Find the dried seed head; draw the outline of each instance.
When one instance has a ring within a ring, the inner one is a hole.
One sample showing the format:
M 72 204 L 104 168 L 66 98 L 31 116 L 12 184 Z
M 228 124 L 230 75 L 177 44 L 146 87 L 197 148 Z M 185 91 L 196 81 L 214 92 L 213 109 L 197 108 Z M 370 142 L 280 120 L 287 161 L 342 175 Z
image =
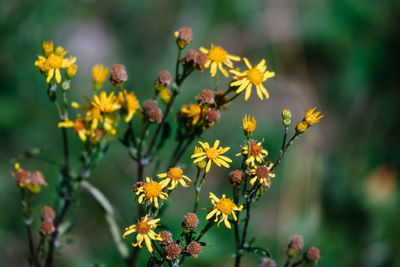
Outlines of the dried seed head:
M 198 258 L 198 253 L 199 255 L 202 251 L 202 248 L 200 244 L 194 241 L 192 241 L 192 242 L 188 244 L 185 250 L 185 252 L 189 253 L 191 255 L 196 259 Z
M 240 186 L 241 182 L 242 184 L 243 178 L 243 172 L 240 170 L 235 170 L 231 172 L 230 173 L 230 183 L 234 186 Z
M 264 178 L 266 179 L 266 182 L 261 185 L 261 189 L 265 191 L 266 190 L 270 188 L 271 186 L 271 178 L 269 177 Z
M 304 243 L 302 236 L 298 235 L 295 235 L 290 238 L 287 249 L 287 254 L 292 257 L 297 255 L 298 253 L 302 251 Z
M 163 117 L 161 109 L 158 108 L 152 111 L 148 114 L 149 118 L 149 121 L 153 123 L 159 123 L 161 122 Z
M 198 53 L 196 56 L 196 60 L 195 61 L 197 65 L 197 67 L 201 70 L 203 70 L 205 68 L 205 64 L 208 62 L 208 58 L 206 54 L 202 53 Z
M 175 32 L 175 37 L 177 38 L 177 42 L 178 46 L 182 49 L 192 42 L 192 32 L 191 28 L 187 27 L 182 27 L 179 31 Z
M 160 242 L 162 246 L 166 246 L 172 243 L 173 241 L 172 236 L 170 232 L 163 230 L 165 231 L 161 231 L 159 234 L 162 239 L 162 241 L 160 241 Z
M 31 173 L 22 169 L 21 169 L 14 174 L 18 187 L 24 187 L 28 185 L 30 183 Z
M 151 112 L 157 109 L 158 107 L 158 105 L 156 101 L 154 100 L 146 100 L 143 104 L 142 111 L 148 115 Z
M 114 65 L 113 65 L 110 77 L 110 80 L 112 84 L 117 85 L 126 82 L 128 78 L 128 76 L 124 65 L 120 64 L 116 64 Z
M 171 83 L 172 79 L 171 74 L 166 70 L 160 72 L 158 78 L 155 83 L 155 86 L 158 87 L 166 87 Z
M 31 179 L 30 184 L 33 186 L 47 186 L 47 184 L 42 173 L 40 171 L 36 171 L 31 175 Z
M 211 108 L 207 109 L 207 110 L 205 119 L 208 120 L 211 124 L 212 125 L 216 122 L 218 122 L 220 118 L 220 114 L 218 110 L 213 108 Z
M 174 243 L 171 244 L 165 248 L 166 256 L 167 259 L 170 260 L 175 259 L 180 255 L 181 251 L 178 245 Z
M 201 105 L 204 104 L 214 104 L 215 102 L 214 98 L 214 94 L 211 90 L 207 89 L 204 90 L 195 98 L 199 99 Z
M 197 215 L 194 213 L 189 213 L 184 216 L 184 220 L 182 224 L 183 227 L 188 230 L 194 230 L 196 229 L 199 222 Z
M 307 252 L 306 257 L 308 261 L 314 261 L 318 262 L 320 258 L 320 252 L 318 248 L 314 247 L 310 247 Z
M 41 212 L 43 222 L 44 221 L 49 220 L 47 221 L 52 221 L 54 220 L 56 215 L 54 209 L 52 207 L 48 206 L 44 206 Z
M 40 229 L 40 233 L 45 236 L 49 236 L 53 233 L 55 232 L 55 228 L 53 222 L 48 220 L 44 220 L 41 225 Z
M 260 263 L 260 267 L 276 267 L 276 263 L 273 259 L 272 261 L 272 258 L 262 258 L 261 262 Z
M 263 166 L 258 166 L 256 169 L 256 176 L 260 179 L 269 177 L 269 169 L 267 167 Z
M 188 50 L 186 54 L 184 61 L 183 59 L 183 64 L 195 65 L 194 64 L 196 63 L 196 59 L 198 52 L 196 50 L 190 49 L 192 50 Z
M 135 183 L 133 187 L 133 190 L 136 191 L 141 187 L 143 187 L 145 184 L 145 182 L 139 181 Z

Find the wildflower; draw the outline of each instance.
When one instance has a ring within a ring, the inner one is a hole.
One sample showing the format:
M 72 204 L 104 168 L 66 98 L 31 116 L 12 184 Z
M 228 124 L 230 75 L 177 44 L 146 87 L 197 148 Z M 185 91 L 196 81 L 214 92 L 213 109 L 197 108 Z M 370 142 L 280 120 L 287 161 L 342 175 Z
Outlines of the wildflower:
M 42 186 L 47 186 L 47 184 L 42 173 L 40 171 L 36 171 L 34 172 L 33 172 L 30 178 L 30 181 L 27 186 L 28 190 L 32 192 L 33 193 L 39 193 L 40 191 Z
M 181 251 L 178 245 L 174 243 L 171 244 L 165 248 L 166 258 L 166 259 L 171 261 L 171 260 L 175 259 L 180 255 Z
M 166 246 L 172 243 L 173 241 L 172 236 L 170 232 L 164 230 L 159 233 L 159 235 L 161 238 L 160 242 L 162 246 Z
M 180 49 L 182 49 L 192 42 L 192 32 L 191 28 L 187 27 L 182 27 L 180 30 L 175 32 L 174 35 L 177 39 L 177 44 Z
M 234 186 L 235 186 L 239 187 L 243 180 L 243 172 L 240 170 L 236 170 L 231 172 L 230 171 L 229 177 L 230 175 L 230 183 Z
M 187 246 L 185 250 L 185 252 L 193 256 L 193 258 L 197 259 L 198 257 L 198 253 L 199 255 L 202 251 L 201 245 L 197 242 L 195 241 L 191 241 Z
M 23 188 L 27 186 L 30 182 L 31 173 L 21 168 L 19 163 L 15 163 L 15 165 L 14 166 L 17 172 L 16 173 L 12 172 L 10 173 L 15 177 L 18 187 Z
M 145 186 L 138 188 L 137 193 L 135 194 L 139 196 L 138 200 L 139 204 L 141 204 L 146 201 L 149 201 L 151 205 L 154 201 L 154 205 L 157 209 L 159 207 L 158 198 L 165 199 L 163 200 L 167 199 L 168 195 L 167 193 L 163 192 L 162 191 L 162 190 L 166 185 L 153 181 L 148 177 L 147 176 Z
M 136 239 L 136 243 L 131 243 L 134 247 L 138 246 L 142 249 L 142 243 L 144 239 L 147 248 L 150 253 L 154 252 L 153 251 L 153 248 L 151 244 L 151 240 L 161 241 L 162 239 L 159 234 L 157 234 L 152 230 L 157 227 L 157 223 L 161 220 L 159 218 L 157 219 L 150 219 L 146 214 L 146 216 L 141 218 L 141 219 L 138 223 L 125 228 L 125 233 L 123 234 L 123 238 L 125 239 L 127 235 L 128 235 L 135 232 L 137 233 Z
M 68 80 L 70 80 L 75 77 L 78 67 L 77 65 L 73 64 L 71 65 L 70 66 L 66 68 L 66 76 Z M 65 81 L 64 83 L 66 83 Z M 69 86 L 69 83 L 68 84 Z M 69 90 L 69 87 L 68 88 Z
M 108 97 L 107 94 L 105 91 L 101 92 L 99 96 L 95 94 L 93 98 L 95 100 L 91 102 L 92 106 L 96 107 L 97 108 L 103 113 L 110 113 L 117 110 L 121 108 L 121 106 L 118 102 L 118 100 L 114 93 L 115 92 L 111 92 Z
M 276 263 L 273 259 L 272 261 L 272 258 L 262 258 L 260 263 L 260 267 L 276 267 Z
M 171 99 L 171 95 L 170 91 L 166 88 L 165 88 L 161 90 L 160 93 L 160 97 L 162 101 L 166 104 L 168 104 L 169 103 Z
M 78 113 L 77 119 L 76 117 L 75 121 L 70 121 L 68 118 L 64 121 L 58 123 L 58 127 L 61 128 L 73 128 L 73 129 L 78 135 L 82 142 L 85 142 L 87 138 L 86 134 L 88 134 L 88 132 L 86 128 L 86 122 L 81 118 L 79 114 Z
M 94 88 L 98 90 L 101 89 L 102 86 L 108 75 L 109 70 L 107 66 L 106 68 L 104 65 L 97 64 L 92 67 L 92 76 Z
M 217 72 L 217 68 L 222 72 L 224 76 L 228 77 L 229 75 L 225 68 L 224 69 L 223 64 L 230 68 L 234 68 L 233 67 L 232 59 L 234 61 L 240 61 L 240 57 L 228 54 L 226 50 L 219 46 L 215 46 L 212 44 L 210 49 L 209 50 L 201 46 L 199 50 L 203 53 L 207 55 L 208 61 L 203 65 L 207 68 L 210 67 L 210 72 L 212 77 L 214 77 L 215 76 Z
M 300 134 L 305 132 L 309 126 L 307 123 L 308 122 L 302 121 L 301 121 L 297 124 L 296 129 L 297 133 L 299 133 Z
M 140 107 L 140 104 L 134 92 L 129 92 L 128 94 L 126 90 L 121 91 L 123 92 L 120 91 L 118 97 L 118 98 L 119 103 L 123 109 L 127 112 L 127 114 L 125 118 L 125 122 L 128 123 L 136 113 L 137 109 L 141 108 Z
M 214 95 L 214 94 L 211 90 L 207 89 L 203 90 L 196 98 L 199 99 L 199 104 L 201 105 L 208 104 L 210 105 L 215 104 Z
M 250 115 L 245 115 L 245 116 L 242 120 L 243 127 L 244 133 L 246 137 L 251 137 L 253 134 L 256 127 L 256 121 L 254 117 L 254 115 L 252 119 Z
M 207 173 L 211 167 L 211 163 L 214 162 L 217 166 L 221 167 L 221 165 L 227 168 L 229 168 L 229 164 L 226 162 L 232 162 L 232 160 L 225 156 L 221 156 L 231 148 L 229 147 L 224 147 L 226 148 L 219 147 L 220 141 L 216 140 L 213 147 L 210 147 L 209 143 L 207 142 L 202 143 L 204 142 L 199 141 L 199 143 L 205 151 L 206 152 L 201 152 L 193 154 L 190 158 L 196 158 L 193 163 L 196 163 L 206 159 L 208 161 L 207 163 L 205 172 Z
M 271 169 L 273 165 L 273 163 L 270 163 L 269 166 L 264 165 L 260 166 L 258 166 L 254 169 L 250 170 L 250 173 L 255 176 L 250 180 L 250 183 L 253 187 L 255 183 L 258 180 L 260 184 L 266 187 L 269 187 L 270 185 L 270 178 L 274 178 L 275 176 L 275 174 L 271 172 Z
M 247 58 L 243 58 L 245 63 L 248 68 L 249 69 L 243 72 L 240 72 L 236 70 L 229 71 L 234 74 L 236 81 L 232 82 L 229 86 L 240 86 L 236 90 L 237 95 L 246 89 L 245 96 L 245 101 L 247 101 L 250 96 L 253 84 L 256 88 L 257 94 L 262 101 L 263 99 L 263 93 L 268 100 L 269 94 L 265 88 L 262 83 L 268 79 L 274 77 L 276 73 L 265 70 L 267 69 L 265 59 L 261 60 L 259 64 L 253 67 L 249 62 Z
M 319 261 L 320 257 L 320 252 L 318 248 L 314 247 L 310 247 L 307 252 L 306 255 L 306 260 L 309 262 L 315 261 L 317 263 Z
M 53 53 L 53 43 L 45 41 L 43 45 L 44 56 L 38 56 L 38 60 L 36 60 L 34 64 L 38 67 L 40 71 L 44 73 L 47 77 L 45 82 L 50 83 L 53 77 L 55 77 L 57 84 L 61 83 L 62 78 L 60 69 L 65 69 L 73 65 L 76 61 L 76 57 L 64 58 L 67 53 L 62 46 L 58 46 Z
M 172 167 L 166 173 L 162 173 L 157 175 L 157 178 L 167 178 L 160 182 L 160 183 L 163 188 L 170 184 L 170 187 L 168 187 L 168 190 L 172 190 L 172 189 L 176 188 L 179 183 L 184 187 L 188 187 L 188 186 L 185 181 L 185 179 L 191 183 L 191 179 L 185 175 L 183 173 L 182 169 L 178 167 Z
M 158 88 L 164 88 L 168 86 L 171 83 L 172 79 L 171 74 L 166 70 L 160 72 L 158 78 L 155 83 L 155 87 Z
M 298 253 L 302 251 L 304 243 L 302 236 L 298 235 L 295 235 L 290 238 L 286 251 L 289 256 L 290 257 L 295 257 Z
M 324 115 L 320 115 L 319 117 L 320 111 L 319 111 L 315 113 L 314 114 L 314 110 L 317 108 L 315 107 L 312 109 L 307 110 L 307 111 L 304 118 L 305 122 L 310 126 L 319 123 L 321 118 L 325 116 Z
M 246 164 L 251 166 L 253 167 L 255 166 L 255 162 L 261 163 L 263 162 L 265 157 L 268 155 L 268 151 L 262 148 L 262 142 L 258 142 L 254 140 L 250 140 L 249 143 L 242 147 L 243 148 L 242 152 L 237 154 L 236 156 L 245 155 L 247 155 Z M 250 148 L 250 152 L 249 154 L 249 150 Z
M 207 162 L 204 160 L 202 160 L 198 162 L 197 163 L 198 168 L 203 169 L 206 167 Z M 194 150 L 194 154 L 203 153 L 203 151 L 202 147 L 199 147 L 195 146 Z
M 56 216 L 55 212 L 53 208 L 49 206 L 44 206 L 41 212 L 43 222 L 45 220 L 52 221 L 54 220 Z
M 191 125 L 196 125 L 199 121 L 201 117 L 201 111 L 202 113 L 201 107 L 197 104 L 191 104 L 189 105 L 185 105 L 181 108 L 180 113 L 183 117 L 187 118 L 191 121 Z
M 284 109 L 282 112 L 283 125 L 286 127 L 289 127 L 291 124 L 291 111 L 288 109 Z
M 111 71 L 110 80 L 113 85 L 117 85 L 117 86 L 127 81 L 128 77 L 127 72 L 124 65 L 120 64 L 114 64 Z
M 206 219 L 207 220 L 215 216 L 215 222 L 219 221 L 217 227 L 223 220 L 225 225 L 225 226 L 231 230 L 231 226 L 228 220 L 228 216 L 232 214 L 233 217 L 235 221 L 237 221 L 237 217 L 236 216 L 235 211 L 242 211 L 243 207 L 243 205 L 242 204 L 239 208 L 231 199 L 225 197 L 225 194 L 223 194 L 221 199 L 217 198 L 214 194 L 210 192 L 209 194 L 209 198 L 210 198 L 213 205 L 214 206 L 212 210 L 207 214 Z
M 199 221 L 197 215 L 194 213 L 189 213 L 184 216 L 184 221 L 183 219 L 182 225 L 184 229 L 184 230 L 189 231 L 195 230 L 197 228 Z

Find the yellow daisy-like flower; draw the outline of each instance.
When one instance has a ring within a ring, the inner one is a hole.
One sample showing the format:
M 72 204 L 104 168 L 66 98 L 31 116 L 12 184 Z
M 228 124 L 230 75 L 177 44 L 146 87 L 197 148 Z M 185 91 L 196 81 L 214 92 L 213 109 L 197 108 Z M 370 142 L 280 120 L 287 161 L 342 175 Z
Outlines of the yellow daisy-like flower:
M 57 83 L 61 83 L 62 78 L 60 69 L 65 69 L 73 65 L 76 61 L 76 57 L 64 58 L 67 53 L 61 46 L 57 47 L 53 53 L 52 48 L 52 43 L 45 41 L 43 44 L 43 48 L 44 52 L 49 54 L 45 56 L 38 56 L 38 60 L 36 60 L 34 64 L 43 72 L 45 72 L 47 76 L 46 83 L 50 83 L 53 77 L 55 77 Z
M 243 128 L 245 135 L 251 137 L 256 127 L 256 121 L 253 115 L 252 119 L 250 115 L 244 115 L 246 116 L 242 119 L 243 127 Z
M 217 166 L 221 167 L 221 165 L 227 168 L 231 167 L 229 166 L 228 162 L 232 162 L 232 160 L 225 156 L 221 156 L 231 148 L 229 147 L 224 147 L 226 148 L 219 147 L 220 141 L 216 140 L 213 147 L 210 147 L 209 143 L 207 142 L 202 143 L 204 142 L 199 141 L 199 143 L 205 151 L 205 152 L 194 153 L 191 157 L 192 158 L 196 158 L 193 163 L 196 163 L 204 160 L 208 160 L 205 171 L 206 173 L 210 170 L 211 165 L 213 161 Z
M 165 187 L 170 184 L 172 185 L 167 189 L 170 190 L 176 188 L 179 183 L 184 187 L 188 187 L 184 179 L 185 179 L 191 183 L 191 179 L 185 175 L 183 173 L 182 169 L 178 167 L 172 167 L 166 173 L 162 173 L 157 175 L 158 178 L 167 178 L 160 182 L 160 183 L 162 187 Z
M 263 85 L 264 81 L 275 76 L 274 72 L 267 71 L 266 61 L 264 59 L 260 61 L 260 63 L 253 67 L 249 62 L 247 58 L 243 58 L 245 63 L 249 70 L 242 72 L 235 70 L 229 71 L 234 74 L 235 81 L 230 84 L 230 86 L 240 86 L 236 90 L 237 95 L 246 89 L 245 96 L 245 101 L 247 101 L 250 96 L 253 84 L 256 88 L 257 94 L 262 101 L 263 99 L 263 93 L 268 100 L 269 94 Z
M 136 96 L 133 92 L 128 93 L 126 92 L 128 91 L 124 90 L 121 92 L 119 92 L 118 99 L 119 102 L 122 107 L 127 113 L 126 117 L 125 118 L 125 122 L 129 122 L 136 113 L 137 109 L 141 108 L 140 107 L 140 104 Z
M 157 224 L 160 220 L 159 218 L 157 219 L 150 219 L 146 214 L 146 216 L 141 218 L 141 219 L 138 223 L 125 228 L 125 232 L 123 235 L 123 239 L 125 239 L 127 235 L 131 234 L 135 232 L 137 233 L 136 239 L 136 243 L 131 243 L 134 247 L 138 246 L 142 249 L 142 243 L 144 239 L 147 248 L 150 253 L 154 252 L 153 251 L 153 248 L 151 242 L 151 240 L 162 241 L 162 239 L 160 235 L 154 232 L 154 230 L 157 226 Z
M 248 155 L 248 156 L 246 160 L 246 164 L 252 166 L 254 168 L 256 160 L 259 164 L 260 163 L 264 162 L 264 158 L 268 155 L 268 151 L 262 148 L 262 142 L 258 142 L 254 140 L 249 140 L 250 145 L 246 145 L 241 148 L 243 148 L 242 152 L 237 154 L 236 156 L 244 155 Z M 249 146 L 250 148 L 250 155 L 249 152 Z
M 189 105 L 185 105 L 181 108 L 180 113 L 185 117 L 190 119 L 192 125 L 196 125 L 200 119 L 201 117 L 201 109 L 200 105 L 196 104 L 191 104 Z
M 215 216 L 215 222 L 219 221 L 217 225 L 219 228 L 219 224 L 223 221 L 224 221 L 225 226 L 231 230 L 231 226 L 228 220 L 228 216 L 232 214 L 233 217 L 235 221 L 237 221 L 237 217 L 235 213 L 235 211 L 242 211 L 243 207 L 241 204 L 239 208 L 231 199 L 227 198 L 226 198 L 225 194 L 223 194 L 221 199 L 220 199 L 210 192 L 209 194 L 209 198 L 210 198 L 213 205 L 213 209 L 207 214 L 206 219 L 207 220 Z
M 54 50 L 54 45 L 52 41 L 44 41 L 42 45 L 43 54 L 46 56 L 47 56 L 53 52 Z
M 304 120 L 306 121 L 308 125 L 312 125 L 316 124 L 320 122 L 320 119 L 324 117 L 324 115 L 320 115 L 319 117 L 320 112 L 321 111 L 319 111 L 315 113 L 314 112 L 316 108 L 315 106 L 313 109 L 310 109 L 306 112 Z
M 109 70 L 107 66 L 106 68 L 104 65 L 97 64 L 92 67 L 92 76 L 94 88 L 98 90 L 102 88 L 103 84 L 106 79 L 108 75 Z
M 147 177 L 146 179 L 146 183 L 142 186 L 137 189 L 136 195 L 140 195 L 138 199 L 139 204 L 141 204 L 148 200 L 151 205 L 154 201 L 154 205 L 157 209 L 159 207 L 158 198 L 165 199 L 163 200 L 167 199 L 168 195 L 167 193 L 163 192 L 162 191 L 166 184 L 162 184 L 154 181 Z
M 207 55 L 208 59 L 204 66 L 207 68 L 210 67 L 210 72 L 212 77 L 214 77 L 215 76 L 217 72 L 217 68 L 222 72 L 224 76 L 228 77 L 229 75 L 227 71 L 223 66 L 223 64 L 230 68 L 234 68 L 233 67 L 232 59 L 234 61 L 240 61 L 240 57 L 228 54 L 226 50 L 219 46 L 215 46 L 212 44 L 210 49 L 209 50 L 201 46 L 199 50 L 203 53 Z
M 254 176 L 250 181 L 250 183 L 253 187 L 255 183 L 258 180 L 260 184 L 266 187 L 268 187 L 270 184 L 270 178 L 274 178 L 275 176 L 275 174 L 271 172 L 271 169 L 273 165 L 273 163 L 271 163 L 267 166 L 265 165 L 259 166 L 258 166 L 255 168 L 250 170 L 250 174 L 254 175 Z
M 102 93 L 101 91 L 100 96 L 99 96 L 95 94 L 93 98 L 95 100 L 91 102 L 92 106 L 97 107 L 101 112 L 106 113 L 110 113 L 117 110 L 121 108 L 121 106 L 118 101 L 117 97 L 115 96 L 114 92 L 111 92 L 108 97 L 107 94 L 104 90 Z
M 88 139 L 87 138 L 86 134 L 88 134 L 88 132 L 86 128 L 86 122 L 82 119 L 80 115 L 79 114 L 75 120 L 76 121 L 72 121 L 68 119 L 67 119 L 64 121 L 58 123 L 58 127 L 61 128 L 73 128 L 73 129 L 78 135 L 81 140 L 82 141 L 84 142 Z

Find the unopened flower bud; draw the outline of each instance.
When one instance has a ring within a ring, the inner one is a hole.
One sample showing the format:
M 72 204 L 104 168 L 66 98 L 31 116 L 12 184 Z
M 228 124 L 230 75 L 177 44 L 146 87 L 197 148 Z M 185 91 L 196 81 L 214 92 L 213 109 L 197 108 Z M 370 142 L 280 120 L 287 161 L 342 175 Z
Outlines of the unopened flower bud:
M 282 114 L 282 119 L 286 120 L 290 120 L 291 118 L 291 111 L 288 109 L 283 109 Z
M 290 238 L 287 249 L 287 253 L 290 257 L 294 257 L 295 256 L 300 252 L 302 251 L 304 243 L 302 236 L 298 235 L 295 235 Z
M 235 170 L 231 172 L 230 173 L 230 183 L 234 186 L 240 186 L 240 185 L 243 181 L 243 172 L 240 170 Z
M 297 124 L 296 129 L 296 131 L 299 133 L 303 133 L 307 130 L 308 126 L 308 125 L 305 121 L 301 121 Z
M 50 55 L 53 51 L 54 50 L 54 46 L 52 41 L 44 41 L 42 46 L 43 52 L 44 55 L 46 56 Z
M 65 51 L 63 47 L 61 46 L 57 46 L 54 52 L 56 54 L 60 56 L 63 56 Z
M 199 222 L 197 215 L 194 213 L 189 213 L 185 215 L 184 220 L 182 223 L 183 229 L 189 231 L 194 230 L 196 229 Z
M 276 267 L 276 263 L 273 259 L 272 261 L 272 258 L 262 258 L 261 262 L 260 263 L 260 267 Z
M 320 252 L 318 248 L 314 247 L 310 247 L 307 252 L 306 257 L 307 261 L 311 262 L 313 261 L 318 262 L 320 258 Z
M 44 206 L 41 212 L 42 218 L 43 221 L 47 220 L 50 221 L 54 221 L 54 220 L 56 216 L 55 212 L 53 208 L 49 206 Z
M 69 80 L 75 77 L 78 67 L 77 65 L 73 65 L 69 66 L 66 70 L 66 76 L 68 80 L 69 78 Z
M 177 39 L 177 44 L 180 49 L 182 49 L 192 42 L 192 32 L 191 28 L 187 27 L 182 27 L 179 31 L 175 32 L 174 35 Z
M 168 104 L 170 102 L 171 98 L 171 94 L 169 90 L 170 89 L 165 88 L 161 90 L 160 95 L 161 100 L 166 104 Z
M 170 261 L 177 258 L 180 255 L 181 251 L 178 245 L 174 243 L 171 244 L 165 248 L 166 255 L 166 259 L 170 260 Z
M 149 120 L 150 122 L 155 123 L 161 123 L 163 117 L 161 109 L 157 108 L 158 109 L 153 110 L 148 114 Z
M 53 233 L 54 233 L 56 229 L 55 228 L 53 222 L 48 220 L 44 220 L 41 225 L 40 229 L 40 233 L 45 236 L 49 236 Z
M 61 85 L 61 88 L 66 91 L 70 89 L 70 82 L 68 81 L 63 81 Z
M 20 188 L 25 187 L 30 183 L 30 181 L 31 173 L 25 170 L 21 169 L 19 169 L 14 175 L 17 184 Z
M 173 241 L 172 236 L 170 232 L 163 230 L 165 231 L 161 231 L 159 234 L 162 240 L 160 242 L 162 246 L 166 246 L 172 243 Z
M 112 84 L 117 85 L 121 84 L 127 81 L 128 77 L 127 72 L 124 65 L 120 64 L 117 64 L 113 65 L 110 77 L 110 80 Z
M 185 252 L 191 255 L 196 259 L 198 258 L 198 253 L 199 255 L 202 251 L 202 248 L 200 244 L 194 241 L 192 241 L 192 242 L 188 244 L 185 250 Z

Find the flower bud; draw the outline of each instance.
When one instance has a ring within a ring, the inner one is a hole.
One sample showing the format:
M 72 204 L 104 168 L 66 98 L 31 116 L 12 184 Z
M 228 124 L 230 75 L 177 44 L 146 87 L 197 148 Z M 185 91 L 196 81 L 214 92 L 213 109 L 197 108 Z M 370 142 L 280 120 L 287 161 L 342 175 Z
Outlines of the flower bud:
M 291 111 L 288 109 L 283 109 L 282 114 L 282 119 L 286 120 L 290 120 L 291 118 Z
M 171 261 L 171 260 L 175 259 L 180 255 L 181 251 L 178 245 L 174 243 L 171 244 L 165 248 L 166 255 L 166 259 Z
M 166 246 L 172 243 L 173 241 L 172 236 L 170 232 L 163 230 L 165 231 L 161 231 L 159 234 L 162 240 L 160 242 L 162 246 Z
M 53 51 L 54 50 L 54 46 L 52 41 L 44 41 L 42 47 L 44 56 L 46 56 L 46 57 L 50 55 Z
M 196 229 L 199 222 L 197 215 L 194 213 L 189 213 L 185 215 L 184 220 L 182 223 L 184 230 L 189 231 L 194 230 Z
M 69 66 L 66 70 L 66 75 L 67 79 L 71 80 L 71 79 L 75 77 L 78 67 L 77 65 L 73 65 Z
M 149 120 L 150 122 L 155 123 L 161 123 L 163 117 L 161 109 L 158 108 L 152 111 L 148 114 Z
M 192 32 L 191 28 L 187 27 L 182 27 L 179 31 L 175 32 L 174 35 L 177 39 L 177 44 L 180 49 L 184 49 L 186 46 L 192 42 Z
M 56 216 L 55 212 L 53 208 L 49 206 L 44 206 L 41 212 L 42 218 L 43 221 L 47 220 L 48 221 L 54 221 L 54 220 Z
M 158 78 L 155 83 L 155 87 L 158 89 L 159 88 L 163 88 L 168 87 L 172 80 L 171 74 L 166 70 L 160 72 Z
M 68 81 L 63 81 L 61 85 L 61 88 L 66 91 L 70 89 L 70 82 Z
M 272 261 L 272 258 L 262 258 L 261 262 L 260 263 L 260 267 L 276 267 L 276 263 L 273 259 Z
M 64 56 L 65 52 L 64 48 L 61 46 L 57 46 L 54 52 L 56 54 L 60 56 Z
M 198 253 L 199 255 L 202 251 L 202 248 L 200 244 L 194 241 L 191 241 L 187 246 L 185 250 L 185 252 L 191 255 L 196 259 L 198 258 Z
M 41 189 L 42 186 L 47 186 L 47 184 L 42 173 L 40 171 L 36 171 L 31 175 L 30 180 L 30 182 L 27 187 L 29 188 L 27 189 L 33 193 L 39 193 Z
M 313 261 L 318 262 L 320 258 L 320 252 L 318 248 L 314 247 L 310 247 L 307 252 L 306 254 L 306 258 L 308 262 L 312 262 Z
M 170 89 L 165 88 L 161 90 L 160 95 L 161 100 L 166 104 L 168 104 L 169 103 L 171 98 L 171 94 L 169 90 Z
M 297 133 L 301 133 L 300 134 L 305 132 L 307 130 L 308 126 L 308 125 L 305 121 L 301 121 L 297 124 L 296 129 Z
M 110 80 L 113 85 L 118 85 L 123 83 L 127 81 L 128 77 L 126 70 L 124 65 L 120 64 L 117 64 L 113 65 L 110 77 Z
M 40 229 L 40 233 L 45 236 L 49 236 L 53 233 L 54 233 L 56 229 L 55 228 L 53 222 L 48 220 L 44 220 L 41 225 Z
M 95 64 L 97 65 L 92 66 L 92 75 L 93 85 L 96 90 L 100 90 L 102 88 L 103 84 L 107 77 L 109 71 L 108 67 L 103 66 L 105 65 Z
M 207 89 L 204 90 L 195 98 L 199 99 L 200 105 L 208 104 L 210 105 L 215 104 L 214 95 L 214 94 L 211 90 Z
M 287 251 L 288 256 L 293 257 L 297 255 L 298 253 L 302 251 L 304 243 L 302 236 L 298 235 L 295 235 L 291 237 L 288 244 Z

